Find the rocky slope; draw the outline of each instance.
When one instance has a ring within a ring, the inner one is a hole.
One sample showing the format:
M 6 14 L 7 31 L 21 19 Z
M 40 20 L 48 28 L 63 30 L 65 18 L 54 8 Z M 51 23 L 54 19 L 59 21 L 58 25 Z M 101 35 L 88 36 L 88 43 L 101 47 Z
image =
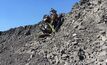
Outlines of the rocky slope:
M 38 36 L 42 33 L 39 28 L 42 23 L 40 23 L 36 25 L 29 25 L 24 27 L 20 27 L 8 30 L 9 31 L 0 32 L 0 65 L 107 65 L 107 22 L 107 0 L 81 0 L 80 2 L 75 4 L 71 12 L 65 15 L 64 20 L 65 18 L 65 20 L 60 30 L 56 33 L 51 35 L 51 36 L 43 38 L 38 38 Z

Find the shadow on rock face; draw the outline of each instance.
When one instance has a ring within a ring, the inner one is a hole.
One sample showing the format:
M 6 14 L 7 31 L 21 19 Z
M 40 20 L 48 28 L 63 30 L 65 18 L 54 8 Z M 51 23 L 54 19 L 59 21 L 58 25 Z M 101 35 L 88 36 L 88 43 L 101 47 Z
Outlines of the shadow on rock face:
M 30 30 L 28 30 L 25 34 L 26 36 L 27 34 L 27 36 L 31 34 Z
M 80 0 L 80 5 L 82 5 L 90 1 L 88 0 Z
M 85 59 L 86 58 L 85 51 L 83 49 L 79 49 L 78 55 L 79 57 L 80 62 L 81 61 Z
M 42 34 L 44 35 L 40 35 L 39 38 L 49 37 L 51 35 L 47 34 Z
M 1 30 L 0 32 L 0 36 L 2 34 Z

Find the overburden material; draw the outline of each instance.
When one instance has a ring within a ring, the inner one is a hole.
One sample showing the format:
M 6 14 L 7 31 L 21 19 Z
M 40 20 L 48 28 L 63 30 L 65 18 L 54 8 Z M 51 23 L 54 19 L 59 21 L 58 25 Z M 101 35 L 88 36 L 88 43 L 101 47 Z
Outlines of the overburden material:
M 61 27 L 59 31 L 54 34 L 53 34 L 50 36 L 42 38 L 38 38 L 39 35 L 42 34 L 42 30 L 41 32 L 40 27 L 43 23 L 41 23 L 34 25 L 29 25 L 24 27 L 20 27 L 8 30 L 9 31 L 0 32 L 0 65 L 107 65 L 107 0 L 81 0 L 80 2 L 75 4 L 70 13 L 66 14 L 64 18 L 64 22 Z

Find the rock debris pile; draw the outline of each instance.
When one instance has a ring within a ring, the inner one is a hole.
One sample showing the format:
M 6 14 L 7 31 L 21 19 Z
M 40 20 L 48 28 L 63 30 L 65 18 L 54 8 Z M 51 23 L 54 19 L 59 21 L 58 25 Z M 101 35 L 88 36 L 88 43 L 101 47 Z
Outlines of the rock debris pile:
M 70 13 L 66 14 L 64 18 L 64 22 L 61 27 L 59 31 L 57 33 L 50 35 L 52 36 L 42 38 L 38 38 L 41 32 L 42 33 L 39 27 L 42 23 L 41 23 L 34 25 L 29 25 L 24 27 L 20 27 L 8 30 L 9 31 L 0 32 L 0 65 L 107 65 L 107 0 L 81 0 L 80 2 L 75 4 Z

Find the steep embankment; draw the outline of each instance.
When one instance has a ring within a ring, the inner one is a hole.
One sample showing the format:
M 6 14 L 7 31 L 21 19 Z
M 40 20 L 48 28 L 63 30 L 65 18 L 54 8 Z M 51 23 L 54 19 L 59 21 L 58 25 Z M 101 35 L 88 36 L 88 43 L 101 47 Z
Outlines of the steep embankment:
M 105 0 L 81 0 L 80 3 L 75 4 L 75 5 L 73 8 L 72 12 L 69 13 L 65 15 L 65 20 L 59 31 L 60 32 L 58 32 L 54 34 L 49 37 L 43 38 L 38 38 L 38 35 L 42 32 L 38 29 L 41 24 L 22 27 L 21 27 L 14 29 L 8 30 L 10 31 L 2 32 L 0 34 L 0 65 L 107 65 L 107 26 L 105 22 L 107 21 L 107 1 Z

